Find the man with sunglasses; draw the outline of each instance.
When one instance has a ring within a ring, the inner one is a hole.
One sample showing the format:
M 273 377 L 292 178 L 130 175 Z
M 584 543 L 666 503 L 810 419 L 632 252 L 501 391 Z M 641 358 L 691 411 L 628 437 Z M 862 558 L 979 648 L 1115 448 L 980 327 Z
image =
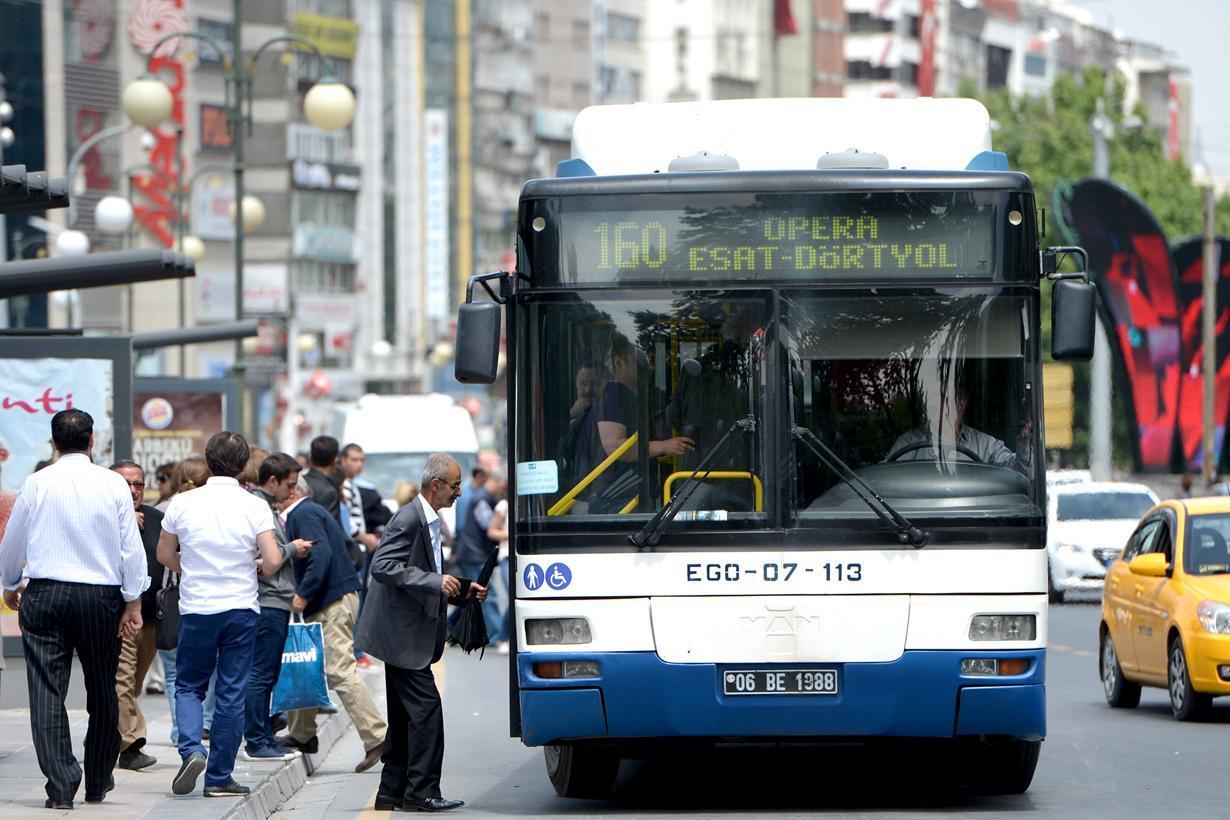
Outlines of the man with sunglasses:
M 401 507 L 387 525 L 372 559 L 368 598 L 359 623 L 357 648 L 384 661 L 389 724 L 382 776 L 375 800 L 375 810 L 442 811 L 461 807 L 463 801 L 443 799 L 440 786 L 444 747 L 442 705 L 431 667 L 442 656 L 446 634 L 446 610 L 449 602 L 460 604 L 469 593 L 485 600 L 486 587 L 444 573 L 439 510 L 452 505 L 461 492 L 461 471 L 457 462 L 443 452 L 429 456 L 423 468 L 418 499 Z

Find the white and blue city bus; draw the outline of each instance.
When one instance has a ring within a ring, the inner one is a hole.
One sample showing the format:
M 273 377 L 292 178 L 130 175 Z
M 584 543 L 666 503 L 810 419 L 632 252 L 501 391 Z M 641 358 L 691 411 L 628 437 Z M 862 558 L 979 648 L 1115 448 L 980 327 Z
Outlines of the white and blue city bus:
M 1093 292 L 1084 274 L 1058 274 L 1054 249 L 1043 252 L 1031 181 L 992 151 L 986 109 L 971 100 L 809 100 L 731 101 L 589 108 L 575 121 L 573 153 L 556 178 L 527 182 L 518 207 L 516 271 L 474 277 L 459 317 L 457 375 L 465 382 L 495 379 L 502 320 L 507 348 L 513 609 L 512 733 L 544 749 L 549 777 L 561 796 L 597 794 L 611 787 L 620 760 L 677 741 L 819 742 L 893 738 L 950 743 L 976 789 L 1017 793 L 1029 787 L 1045 732 L 1046 557 L 1040 319 L 1041 279 L 1054 281 L 1052 356 L 1087 359 L 1092 348 Z

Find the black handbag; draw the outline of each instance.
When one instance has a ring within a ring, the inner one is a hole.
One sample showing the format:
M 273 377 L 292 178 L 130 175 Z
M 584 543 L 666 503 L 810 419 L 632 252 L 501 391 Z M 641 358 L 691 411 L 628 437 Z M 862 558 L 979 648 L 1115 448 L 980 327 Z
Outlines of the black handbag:
M 180 594 L 178 574 L 167 571 L 164 575 L 164 586 L 156 593 L 156 621 L 155 644 L 157 649 L 164 650 L 177 649 L 180 618 L 179 601 Z

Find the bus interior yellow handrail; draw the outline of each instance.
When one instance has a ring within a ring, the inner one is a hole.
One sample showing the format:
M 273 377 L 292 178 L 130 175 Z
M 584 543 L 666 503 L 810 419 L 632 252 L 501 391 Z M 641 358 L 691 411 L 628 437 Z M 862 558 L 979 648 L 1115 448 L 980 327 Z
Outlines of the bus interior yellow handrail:
M 574 506 L 577 496 L 582 492 L 605 471 L 631 449 L 637 443 L 638 433 L 633 433 L 627 439 L 569 491 L 552 505 L 548 510 L 548 516 L 557 516 L 565 514 Z
M 754 512 L 763 512 L 763 485 L 758 476 L 746 471 L 707 471 L 696 475 L 698 479 L 737 480 L 749 480 L 753 482 L 754 490 Z M 676 480 L 685 479 L 693 475 L 692 471 L 679 471 L 668 476 L 664 484 L 664 503 L 669 502 L 672 494 L 672 486 Z

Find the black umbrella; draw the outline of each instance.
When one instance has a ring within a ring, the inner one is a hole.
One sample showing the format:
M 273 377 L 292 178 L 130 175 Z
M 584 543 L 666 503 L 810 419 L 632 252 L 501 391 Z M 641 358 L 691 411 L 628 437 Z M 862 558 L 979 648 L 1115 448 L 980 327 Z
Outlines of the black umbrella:
M 460 646 L 467 654 L 478 649 L 482 658 L 489 640 L 481 603 L 474 595 L 468 595 L 461 606 L 462 611 L 449 635 L 448 640 L 452 645 Z M 493 548 L 482 568 L 476 583 L 487 587 L 498 560 L 498 548 Z

